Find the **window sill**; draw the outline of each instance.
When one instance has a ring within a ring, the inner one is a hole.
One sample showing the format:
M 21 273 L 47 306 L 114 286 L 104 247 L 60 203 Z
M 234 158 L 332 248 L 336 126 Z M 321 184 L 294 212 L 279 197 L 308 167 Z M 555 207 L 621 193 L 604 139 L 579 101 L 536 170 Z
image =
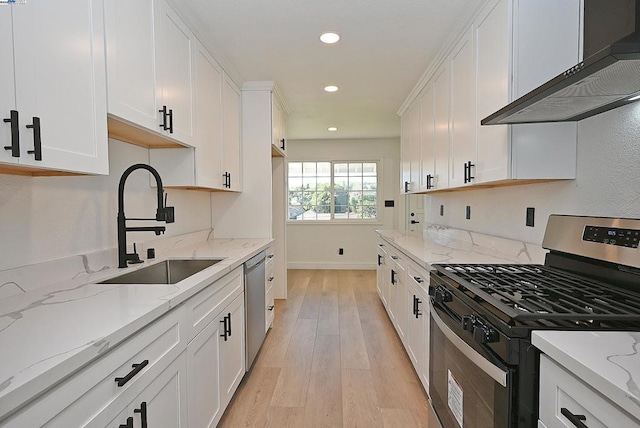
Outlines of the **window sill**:
M 383 225 L 383 222 L 377 220 L 373 221 L 362 221 L 346 220 L 342 221 L 338 220 L 298 220 L 296 221 L 287 221 L 286 224 L 289 225 L 312 225 L 319 226 L 317 225 L 332 226 L 342 225 L 365 226 L 378 226 Z

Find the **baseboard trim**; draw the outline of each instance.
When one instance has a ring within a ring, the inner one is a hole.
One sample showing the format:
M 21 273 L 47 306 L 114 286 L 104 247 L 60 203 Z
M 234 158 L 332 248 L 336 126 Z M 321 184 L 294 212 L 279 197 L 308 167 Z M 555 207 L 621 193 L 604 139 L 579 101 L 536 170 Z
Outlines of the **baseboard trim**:
M 338 263 L 316 262 L 289 262 L 286 267 L 293 270 L 298 269 L 320 269 L 343 270 L 376 270 L 376 263 Z

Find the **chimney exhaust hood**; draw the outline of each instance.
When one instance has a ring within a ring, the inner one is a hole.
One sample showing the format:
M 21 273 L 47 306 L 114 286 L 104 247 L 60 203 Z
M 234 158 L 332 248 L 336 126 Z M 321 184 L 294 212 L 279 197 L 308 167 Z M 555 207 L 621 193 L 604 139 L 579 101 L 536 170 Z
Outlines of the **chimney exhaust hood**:
M 578 121 L 627 104 L 640 98 L 640 30 L 637 17 L 640 13 L 640 9 L 634 0 L 636 20 L 635 32 L 600 50 L 578 64 L 539 87 L 512 102 L 500 110 L 481 120 L 481 125 L 487 125 Z M 589 37 L 586 16 L 589 2 L 585 0 L 585 40 Z M 602 27 L 596 31 L 603 32 Z

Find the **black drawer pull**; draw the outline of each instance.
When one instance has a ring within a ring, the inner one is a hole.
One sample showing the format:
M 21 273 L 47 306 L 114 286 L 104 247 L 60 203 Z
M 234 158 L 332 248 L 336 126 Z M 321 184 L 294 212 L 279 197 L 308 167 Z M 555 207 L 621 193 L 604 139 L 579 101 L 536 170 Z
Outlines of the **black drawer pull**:
M 12 157 L 20 157 L 19 134 L 19 115 L 17 110 L 10 110 L 10 118 L 4 118 L 3 121 L 11 124 L 11 146 L 4 146 L 4 150 L 11 150 L 12 154 Z
M 134 413 L 140 413 L 141 419 L 141 428 L 148 428 L 147 421 L 147 403 L 145 402 L 141 402 L 140 407 L 139 409 L 134 409 Z
M 133 417 L 128 417 L 127 419 L 127 423 L 125 424 L 121 424 L 120 423 L 119 428 L 134 428 Z
M 268 278 L 267 279 L 268 282 L 271 282 L 275 279 L 273 278 L 275 277 L 271 276 Z
M 130 372 L 124 377 L 116 377 L 115 379 L 115 383 L 116 381 L 118 387 L 122 387 L 144 368 L 149 362 L 149 360 L 145 360 L 141 362 L 142 363 L 132 365 L 133 370 Z
M 275 306 L 274 305 L 270 305 L 268 308 L 269 311 L 273 311 Z
M 228 313 L 227 318 L 228 316 L 228 336 L 230 337 L 232 336 L 231 323 L 231 313 Z
M 34 150 L 28 150 L 27 153 L 30 154 L 34 154 L 35 161 L 42 161 L 42 152 L 41 133 L 40 118 L 36 117 L 33 117 L 33 123 L 30 125 L 26 125 L 26 128 L 33 129 L 34 135 Z
M 266 257 L 270 259 L 274 257 L 274 255 L 272 254 L 271 254 Z
M 169 133 L 173 134 L 173 110 L 171 109 L 170 108 L 168 113 L 169 119 L 169 123 L 168 127 Z
M 285 150 L 285 144 L 286 140 L 283 138 L 280 140 L 281 144 L 281 149 L 284 150 Z
M 422 283 L 425 281 L 420 277 L 414 276 L 414 280 L 418 283 Z
M 564 408 L 561 408 L 561 414 L 564 416 L 572 423 L 578 428 L 587 428 L 589 427 L 582 422 L 586 420 L 586 416 L 584 415 L 576 415 L 571 412 L 566 408 L 562 407 Z

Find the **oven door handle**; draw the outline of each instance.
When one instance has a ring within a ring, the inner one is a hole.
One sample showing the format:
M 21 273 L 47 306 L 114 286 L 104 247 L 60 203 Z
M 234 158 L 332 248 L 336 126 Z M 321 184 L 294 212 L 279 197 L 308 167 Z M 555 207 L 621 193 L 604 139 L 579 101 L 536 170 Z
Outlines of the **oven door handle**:
M 460 338 L 456 333 L 452 331 L 440 317 L 431 302 L 430 303 L 431 316 L 438 327 L 452 344 L 459 350 L 481 370 L 497 382 L 504 387 L 507 387 L 507 382 L 508 372 L 504 371 L 490 362 Z

